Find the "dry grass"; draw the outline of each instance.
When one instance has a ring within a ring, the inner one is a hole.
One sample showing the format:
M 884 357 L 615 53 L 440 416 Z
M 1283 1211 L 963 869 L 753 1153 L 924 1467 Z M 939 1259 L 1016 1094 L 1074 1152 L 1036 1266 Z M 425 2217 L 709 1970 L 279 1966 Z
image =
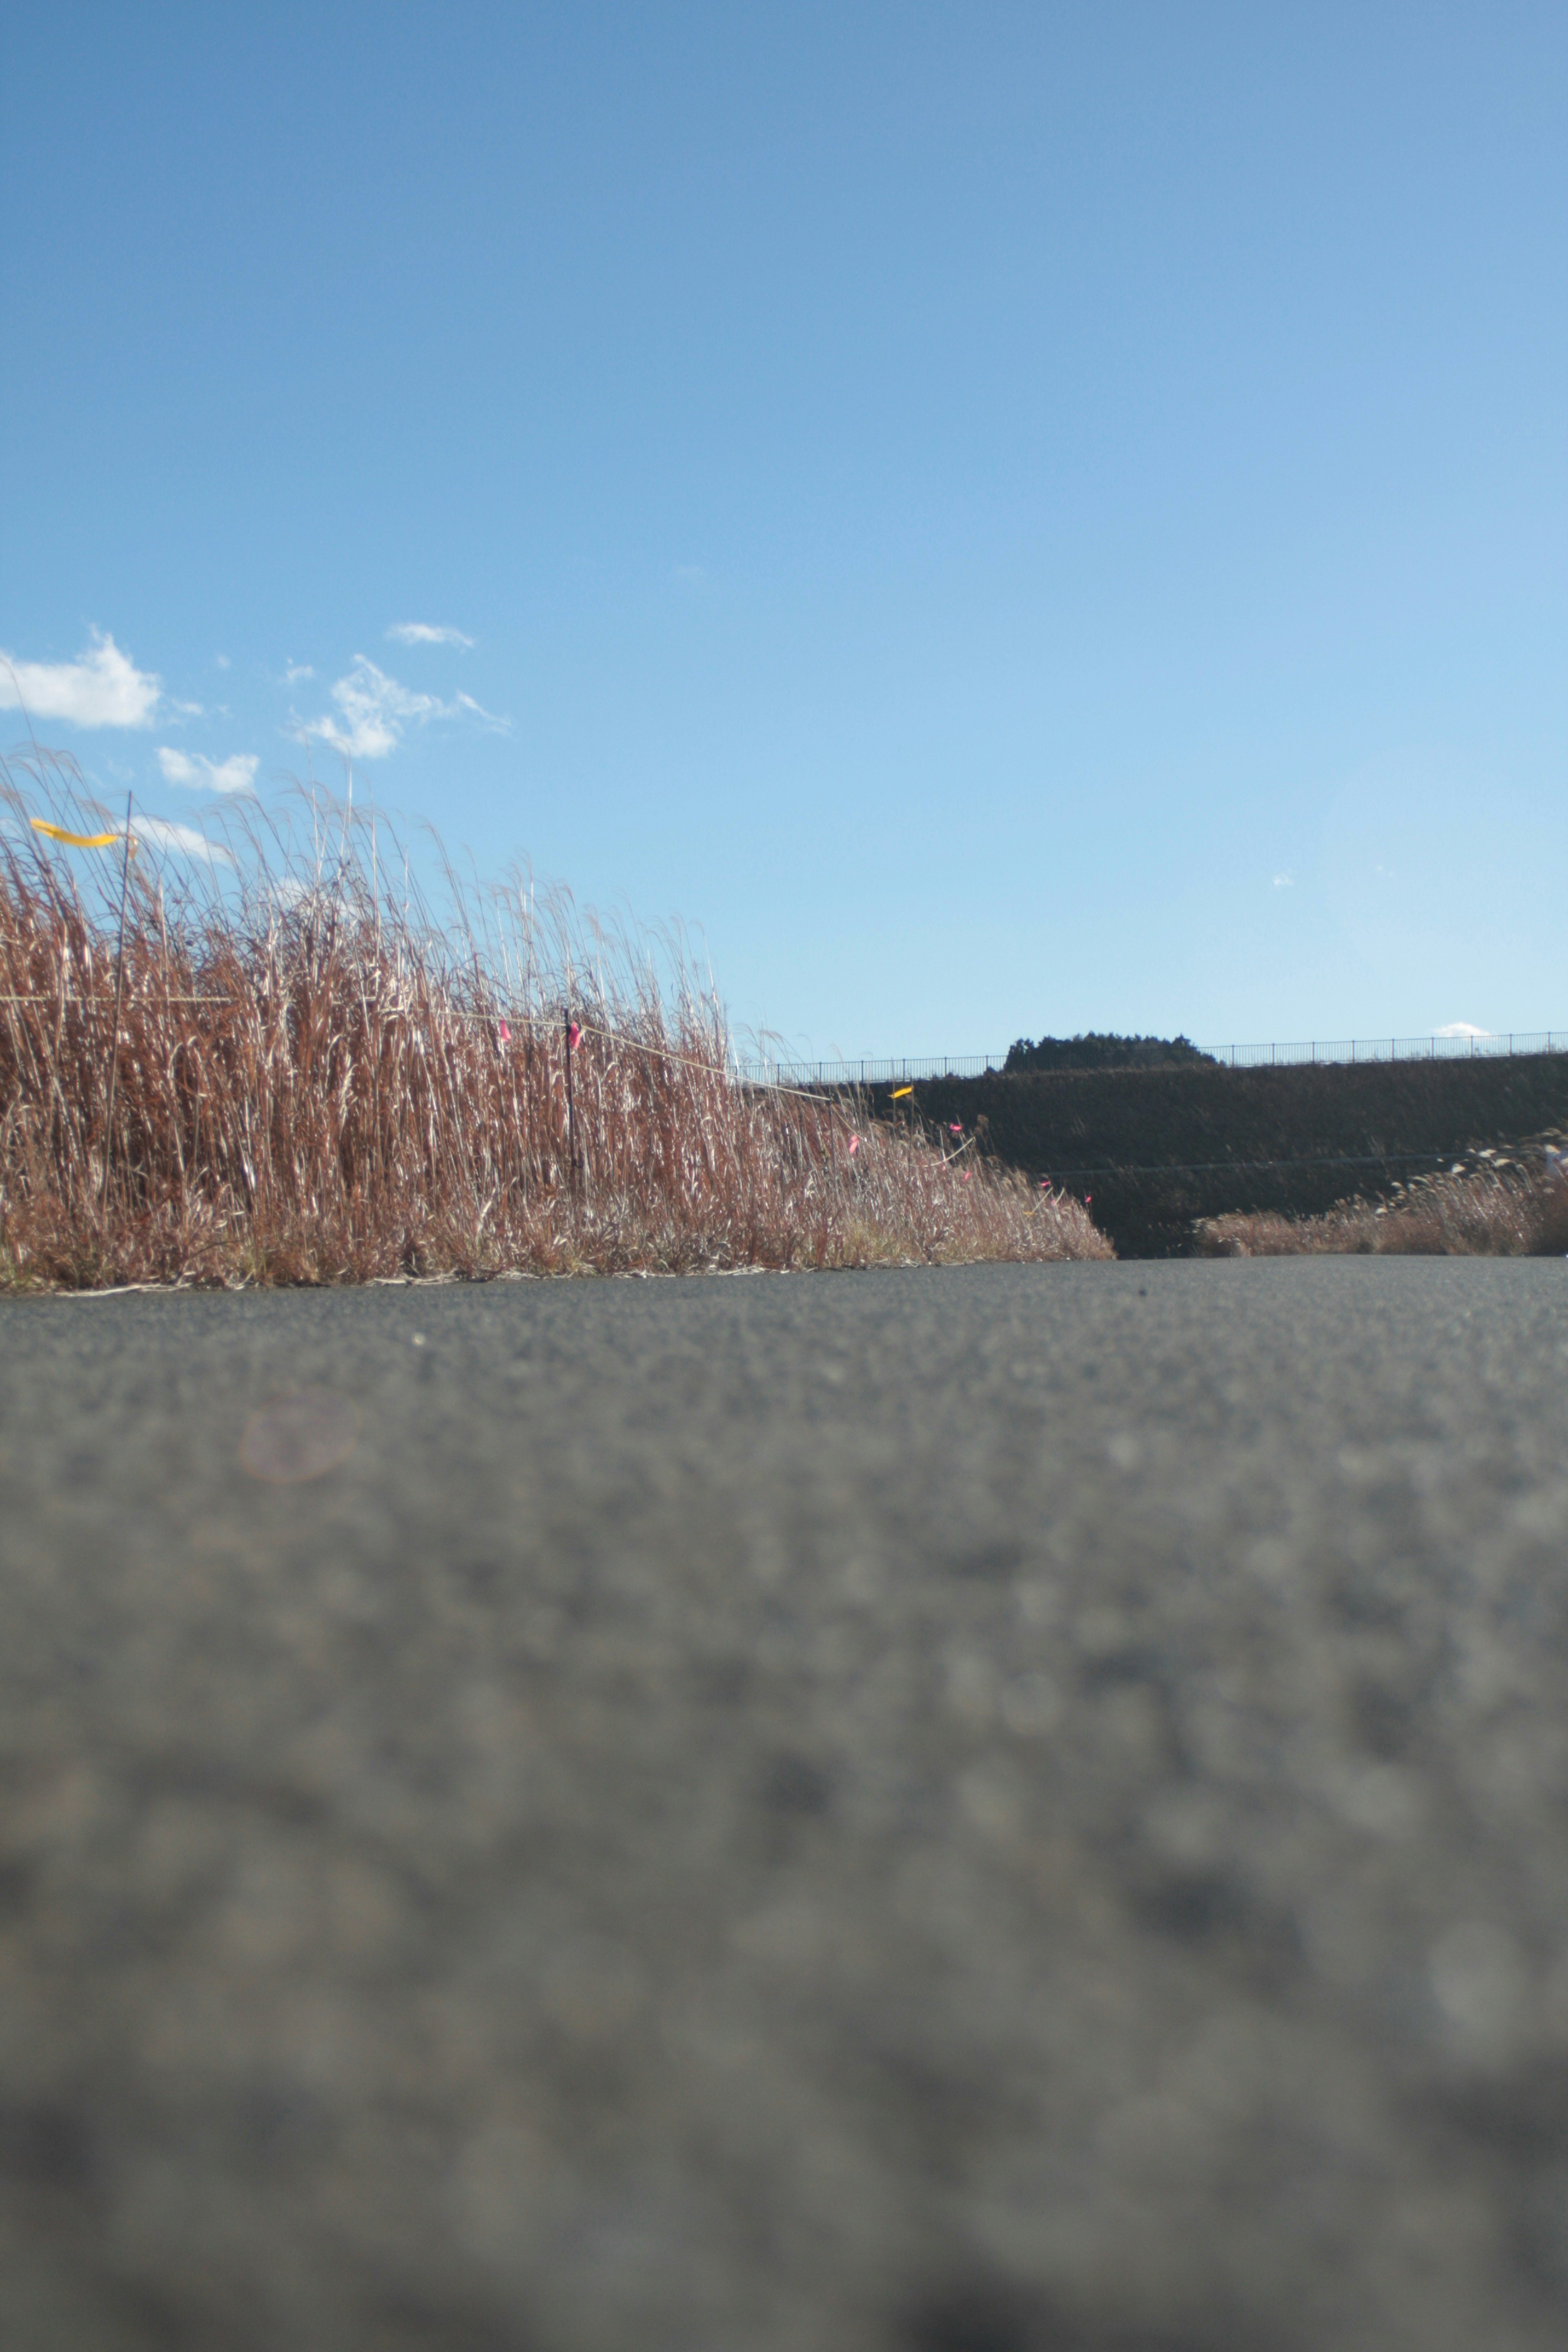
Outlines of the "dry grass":
M 850 1119 L 842 1104 L 743 1087 L 731 1068 L 721 1013 L 675 941 L 657 970 L 645 946 L 577 920 L 566 898 L 453 887 L 453 919 L 432 921 L 386 824 L 302 796 L 288 830 L 242 817 L 225 835 L 229 860 L 191 882 L 144 837 L 132 865 L 106 1178 L 121 856 L 46 846 L 26 820 L 40 813 L 81 832 L 111 824 L 61 756 L 32 750 L 0 771 L 0 1286 L 352 1281 L 400 1274 L 618 1271 L 1110 1256 L 1110 1246 L 1074 1202 L 1031 1198 L 1022 1180 L 921 1137 Z M 580 1023 L 569 1115 L 564 1022 Z
M 1235 1213 L 1201 1221 L 1196 1229 L 1199 1254 L 1213 1256 L 1250 1256 L 1325 1253 L 1366 1254 L 1554 1255 L 1568 1253 L 1568 1165 L 1560 1137 L 1545 1135 L 1508 1153 L 1489 1150 L 1475 1153 L 1447 1174 L 1422 1177 L 1398 1189 L 1386 1203 L 1351 1200 L 1321 1215 L 1292 1219 L 1275 1213 Z

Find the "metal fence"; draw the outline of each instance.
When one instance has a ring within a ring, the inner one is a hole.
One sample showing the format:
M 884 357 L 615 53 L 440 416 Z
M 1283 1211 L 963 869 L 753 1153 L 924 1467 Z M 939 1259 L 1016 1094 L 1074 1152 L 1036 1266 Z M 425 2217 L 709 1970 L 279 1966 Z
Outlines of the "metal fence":
M 1568 1052 L 1568 1030 L 1553 1032 L 1443 1034 L 1412 1037 L 1235 1044 L 1205 1049 L 1220 1063 L 1231 1068 L 1448 1059 Z M 938 1078 L 973 1078 L 1001 1070 L 1007 1055 L 1005 1049 L 973 1055 L 754 1063 L 744 1073 L 752 1083 L 770 1085 L 837 1087 L 900 1085 Z
M 752 1064 L 745 1075 L 754 1082 L 766 1085 L 866 1086 L 896 1085 L 936 1078 L 972 1078 L 1002 1069 L 1006 1048 L 989 1055 L 880 1059 L 873 1058 L 785 1063 L 767 1061 Z
M 1351 1064 L 1415 1060 L 1457 1059 L 1568 1052 L 1568 1031 L 1531 1033 L 1469 1034 L 1351 1040 L 1234 1045 L 1215 1049 L 1216 1057 L 1231 1068 L 1312 1064 Z

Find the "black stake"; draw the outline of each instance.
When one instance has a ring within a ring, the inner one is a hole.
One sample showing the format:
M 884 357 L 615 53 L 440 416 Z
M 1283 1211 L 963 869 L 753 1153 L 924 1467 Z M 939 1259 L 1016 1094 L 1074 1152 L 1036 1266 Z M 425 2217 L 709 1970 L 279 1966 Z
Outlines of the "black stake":
M 118 1057 L 118 1046 L 124 983 L 124 948 L 131 855 L 132 851 L 132 794 L 128 792 L 121 901 L 120 912 L 115 1002 L 108 1080 L 105 1153 L 100 1215 L 106 1220 L 113 1142 L 113 1115 Z

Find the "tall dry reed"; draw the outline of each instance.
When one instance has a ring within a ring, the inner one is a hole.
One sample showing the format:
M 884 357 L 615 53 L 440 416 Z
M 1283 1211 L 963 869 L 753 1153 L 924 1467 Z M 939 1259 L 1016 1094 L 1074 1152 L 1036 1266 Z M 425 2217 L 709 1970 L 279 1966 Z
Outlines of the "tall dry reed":
M 26 820 L 38 814 L 81 832 L 110 824 L 67 758 L 34 749 L 0 766 L 0 1285 L 103 1285 L 132 1281 L 334 1282 L 406 1273 L 721 1268 L 1110 1255 L 1110 1246 L 1074 1202 L 1031 1198 L 1022 1181 L 923 1134 L 875 1126 L 845 1105 L 742 1084 L 715 996 L 699 987 L 679 940 L 647 945 L 578 919 L 565 896 L 451 885 L 451 917 L 435 920 L 386 823 L 309 793 L 279 822 L 251 809 L 222 827 L 214 865 L 195 867 L 159 853 L 157 827 L 142 826 L 131 868 L 121 1012 L 114 1034 L 121 855 L 47 845 Z
M 1421 1177 L 1399 1187 L 1386 1202 L 1346 1201 L 1322 1214 L 1293 1218 L 1272 1213 L 1238 1213 L 1200 1221 L 1195 1229 L 1198 1254 L 1212 1256 L 1347 1254 L 1560 1255 L 1568 1251 L 1568 1160 L 1556 1136 L 1542 1136 L 1505 1154 L 1489 1147 L 1446 1173 Z

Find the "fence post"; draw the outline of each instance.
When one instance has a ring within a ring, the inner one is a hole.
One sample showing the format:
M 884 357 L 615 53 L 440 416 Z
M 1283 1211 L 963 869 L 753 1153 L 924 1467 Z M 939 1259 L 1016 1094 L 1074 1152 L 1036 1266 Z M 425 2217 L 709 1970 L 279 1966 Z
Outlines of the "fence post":
M 113 1141 L 113 1118 L 117 1075 L 119 1034 L 124 987 L 124 950 L 132 837 L 132 794 L 128 791 L 121 900 L 120 910 L 115 994 L 107 1092 L 105 1148 L 100 1216 L 107 1221 Z
M 574 1134 L 574 1108 L 573 1063 L 572 1019 L 568 1007 L 564 1018 L 565 1066 L 568 1119 L 569 1190 L 574 1201 L 577 1192 L 577 1168 Z

